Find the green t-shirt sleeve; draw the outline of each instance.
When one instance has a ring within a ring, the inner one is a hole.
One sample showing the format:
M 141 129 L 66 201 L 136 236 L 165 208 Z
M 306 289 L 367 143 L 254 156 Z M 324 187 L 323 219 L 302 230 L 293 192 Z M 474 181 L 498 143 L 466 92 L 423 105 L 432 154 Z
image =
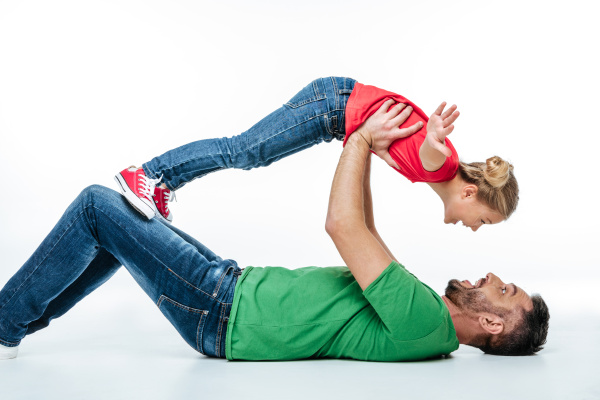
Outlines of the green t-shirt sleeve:
M 434 331 L 445 321 L 444 312 L 445 306 L 441 298 L 398 263 L 394 261 L 364 290 L 363 294 L 377 313 L 390 337 L 397 340 L 413 340 L 425 337 Z

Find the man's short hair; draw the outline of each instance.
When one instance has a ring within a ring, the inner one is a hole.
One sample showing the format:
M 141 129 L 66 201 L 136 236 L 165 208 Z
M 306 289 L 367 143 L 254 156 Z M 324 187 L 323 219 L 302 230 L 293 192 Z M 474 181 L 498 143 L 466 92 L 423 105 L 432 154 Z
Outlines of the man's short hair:
M 546 341 L 548 331 L 550 314 L 547 305 L 539 294 L 535 294 L 531 296 L 533 307 L 529 312 L 522 309 L 520 318 L 521 320 L 510 332 L 504 333 L 496 337 L 490 336 L 484 343 L 478 347 L 487 354 L 511 356 L 518 356 L 531 355 L 541 350 Z

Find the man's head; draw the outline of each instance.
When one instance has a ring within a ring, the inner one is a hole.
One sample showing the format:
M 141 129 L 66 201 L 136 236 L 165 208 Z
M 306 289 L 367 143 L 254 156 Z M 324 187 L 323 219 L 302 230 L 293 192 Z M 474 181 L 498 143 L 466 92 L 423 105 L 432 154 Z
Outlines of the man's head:
M 506 284 L 493 274 L 489 272 L 485 278 L 481 278 L 474 285 L 467 281 L 450 280 L 448 284 L 445 295 L 456 307 L 465 319 L 471 321 L 470 328 L 473 334 L 468 344 L 479 348 L 486 353 L 498 355 L 530 355 L 540 350 L 545 343 L 548 329 L 549 311 L 543 299 L 538 295 L 529 296 L 526 292 L 512 283 Z

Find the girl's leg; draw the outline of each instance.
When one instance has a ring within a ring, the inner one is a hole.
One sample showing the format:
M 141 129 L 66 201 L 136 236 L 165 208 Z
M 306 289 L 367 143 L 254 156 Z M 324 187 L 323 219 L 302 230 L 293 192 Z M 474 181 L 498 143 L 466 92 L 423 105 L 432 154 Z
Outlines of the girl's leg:
M 0 345 L 17 346 L 26 334 L 40 328 L 54 316 L 61 314 L 113 274 L 116 269 L 116 260 L 125 266 L 135 279 L 190 345 L 200 352 L 210 355 L 224 357 L 225 329 L 236 281 L 240 271 L 234 261 L 221 259 L 205 248 L 206 258 L 196 245 L 190 244 L 170 228 L 156 220 L 147 221 L 131 208 L 120 194 L 100 186 L 92 186 L 84 190 L 69 207 L 59 222 L 33 255 L 0 292 Z M 104 272 L 96 270 L 106 268 Z
M 209 173 L 228 168 L 249 169 L 268 165 L 275 161 L 324 141 L 329 142 L 335 139 L 342 140 L 345 135 L 345 108 L 347 100 L 356 82 L 349 78 L 330 77 L 317 79 L 304 88 L 289 101 L 242 134 L 230 138 L 210 139 L 196 141 L 167 152 L 144 164 L 143 168 L 147 176 L 156 179 L 161 178 L 169 189 L 175 190 L 193 180 Z

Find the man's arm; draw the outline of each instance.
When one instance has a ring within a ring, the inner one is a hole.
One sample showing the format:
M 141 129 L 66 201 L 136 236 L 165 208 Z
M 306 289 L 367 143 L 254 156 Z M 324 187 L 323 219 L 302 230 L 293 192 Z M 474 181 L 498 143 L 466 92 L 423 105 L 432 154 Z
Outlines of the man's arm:
M 393 261 L 397 261 L 379 234 L 375 226 L 370 180 L 371 162 L 371 153 L 369 152 L 367 156 L 363 177 L 363 201 L 365 218 L 365 222 L 367 227 L 371 233 L 384 249 Z
M 400 129 L 399 127 L 410 115 L 411 109 L 397 106 L 391 111 L 387 112 L 394 101 L 387 101 L 349 138 L 343 151 L 334 176 L 329 202 L 326 225 L 326 230 L 334 242 L 341 256 L 363 290 L 367 288 L 387 267 L 391 263 L 393 258 L 382 244 L 369 228 L 374 226 L 371 197 L 366 198 L 369 203 L 365 208 L 364 185 L 366 163 L 371 148 L 385 160 L 390 159 L 387 149 L 390 143 L 399 138 L 410 136 L 423 127 L 420 122 L 408 128 Z
M 456 105 L 451 106 L 448 110 L 444 111 L 446 104 L 444 101 L 434 112 L 430 117 L 427 127 L 427 136 L 420 148 L 419 154 L 422 165 L 425 170 L 432 172 L 439 170 L 444 165 L 446 158 L 452 155 L 451 150 L 445 146 L 445 138 L 453 131 L 454 127 L 453 123 L 459 116 Z
M 348 140 L 340 158 L 334 177 L 331 190 L 326 225 L 326 229 L 343 259 L 362 289 L 365 290 L 387 267 L 393 260 L 367 227 L 363 203 L 362 179 L 369 150 L 369 146 L 362 136 L 355 132 Z

